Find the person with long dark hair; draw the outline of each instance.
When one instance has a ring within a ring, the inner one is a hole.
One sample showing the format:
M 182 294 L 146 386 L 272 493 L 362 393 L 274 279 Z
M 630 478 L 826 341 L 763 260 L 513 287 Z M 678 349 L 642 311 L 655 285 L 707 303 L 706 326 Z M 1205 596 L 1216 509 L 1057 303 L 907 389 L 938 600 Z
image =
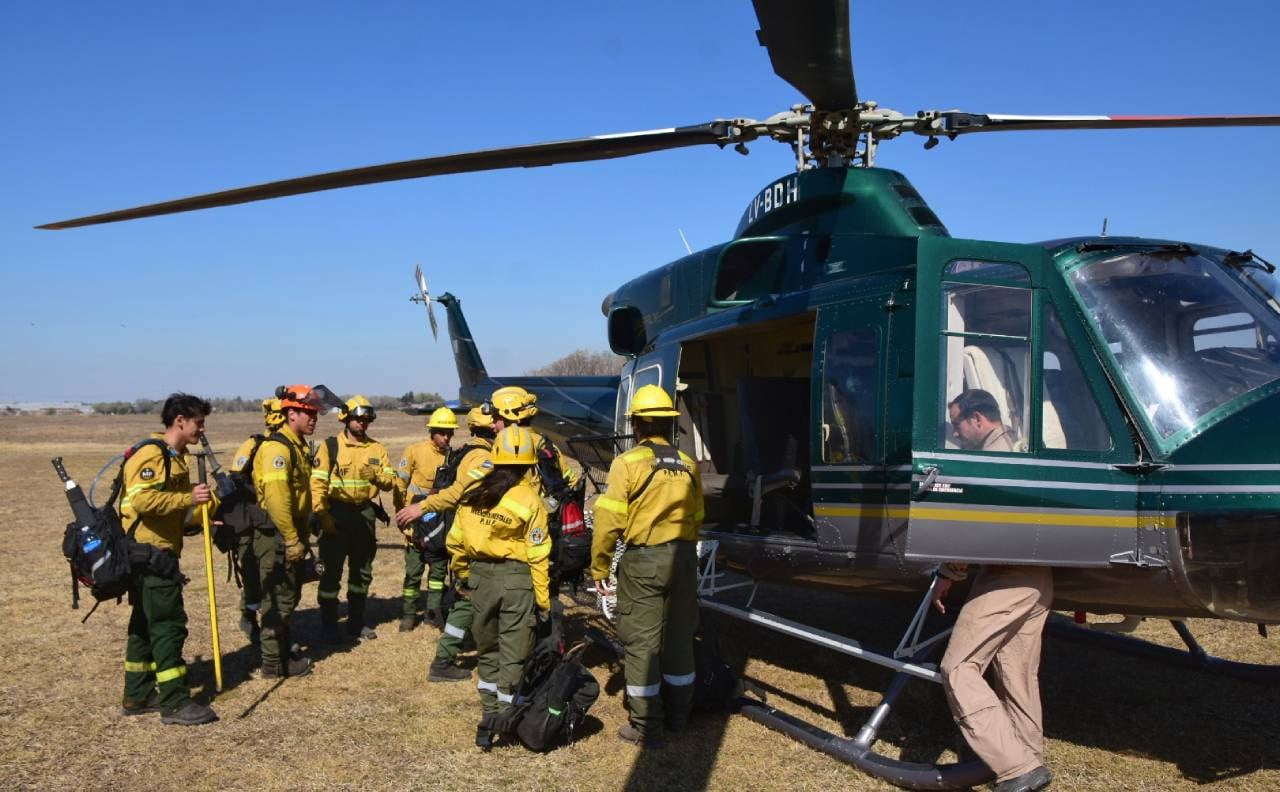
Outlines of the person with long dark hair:
M 533 648 L 535 636 L 535 607 L 541 615 L 550 612 L 549 559 L 552 543 L 547 531 L 547 512 L 530 473 L 536 462 L 534 438 L 526 428 L 513 426 L 503 429 L 494 440 L 491 455 L 492 471 L 465 491 L 448 539 L 452 572 L 462 583 L 460 593 L 471 601 L 473 616 L 471 628 L 478 652 L 479 689 L 483 714 L 476 733 L 476 745 L 486 751 L 492 746 L 494 726 L 513 702 L 512 690 L 518 682 L 525 662 Z

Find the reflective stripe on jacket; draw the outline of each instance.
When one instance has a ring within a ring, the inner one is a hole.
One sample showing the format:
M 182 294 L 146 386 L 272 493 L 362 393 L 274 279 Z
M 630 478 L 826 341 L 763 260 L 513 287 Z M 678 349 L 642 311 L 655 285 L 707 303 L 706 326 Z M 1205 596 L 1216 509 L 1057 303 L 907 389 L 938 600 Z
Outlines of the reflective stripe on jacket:
M 526 478 L 505 493 L 499 503 L 490 510 L 480 510 L 465 503 L 458 507 L 457 515 L 446 541 L 453 558 L 451 565 L 454 572 L 460 579 L 468 578 L 471 562 L 479 560 L 514 561 L 529 564 L 537 606 L 544 610 L 550 608 L 549 575 L 549 559 L 552 543 L 547 531 L 547 512 L 530 479 Z
M 270 516 L 273 523 L 288 544 L 297 541 L 300 533 L 304 531 L 312 509 L 311 476 L 312 470 L 308 447 L 289 426 L 279 429 L 279 435 L 293 446 L 293 453 L 280 441 L 269 438 L 263 441 L 254 462 L 253 477 L 259 506 Z
M 680 460 L 688 470 L 688 474 L 675 470 L 657 470 L 653 478 L 655 455 L 651 449 L 641 445 L 615 458 L 609 470 L 605 492 L 594 502 L 591 576 L 595 580 L 607 579 L 618 539 L 629 545 L 657 545 L 676 540 L 696 541 L 704 516 L 704 504 L 700 470 L 691 458 L 679 451 Z M 663 438 L 646 438 L 646 442 L 670 446 Z

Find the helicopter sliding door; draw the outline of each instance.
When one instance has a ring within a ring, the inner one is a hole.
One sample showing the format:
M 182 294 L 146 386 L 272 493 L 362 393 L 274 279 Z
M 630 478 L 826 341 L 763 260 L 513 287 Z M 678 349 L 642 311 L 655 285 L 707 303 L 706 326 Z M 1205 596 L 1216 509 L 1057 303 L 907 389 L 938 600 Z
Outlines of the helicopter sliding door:
M 1089 347 L 1073 303 L 1052 261 L 1042 247 L 921 237 L 918 257 L 917 348 L 912 456 L 913 474 L 906 556 L 912 560 L 1034 563 L 1067 566 L 1106 566 L 1134 547 L 1137 489 L 1121 465 L 1135 461 L 1133 445 L 1114 438 L 1128 438 L 1117 402 Z

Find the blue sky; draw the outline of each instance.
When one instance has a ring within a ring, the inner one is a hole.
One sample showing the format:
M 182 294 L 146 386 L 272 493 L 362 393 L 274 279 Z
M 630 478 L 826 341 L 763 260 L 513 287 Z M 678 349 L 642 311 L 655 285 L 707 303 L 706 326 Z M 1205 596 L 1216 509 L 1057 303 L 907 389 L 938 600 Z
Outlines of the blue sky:
M 420 308 L 409 303 L 414 263 L 422 263 L 434 289 L 460 295 L 491 373 L 520 373 L 579 347 L 606 348 L 600 301 L 614 286 L 683 253 L 678 228 L 696 249 L 727 239 L 754 191 L 792 168 L 789 148 L 759 141 L 748 157 L 707 147 L 609 161 L 386 184 L 79 230 L 41 233 L 38 223 L 290 176 L 471 149 L 696 123 L 719 117 L 765 117 L 801 99 L 771 71 L 748 0 L 622 3 L 574 2 L 451 4 L 430 2 L 8 3 L 0 11 L 0 174 L 0 399 L 153 397 L 178 388 L 213 395 L 260 396 L 281 382 L 324 382 L 339 391 L 397 394 L 410 389 L 457 393 L 447 342 L 432 343 Z M 860 95 L 904 112 L 931 107 L 997 114 L 1280 113 L 1279 6 L 1265 2 L 902 3 L 853 1 L 853 52 Z M 1243 248 L 1280 259 L 1280 128 L 1034 133 L 972 136 L 924 152 L 915 137 L 884 145 L 878 164 L 905 172 L 956 236 L 1025 242 L 1098 231 L 1105 215 L 1114 234 L 1152 235 Z

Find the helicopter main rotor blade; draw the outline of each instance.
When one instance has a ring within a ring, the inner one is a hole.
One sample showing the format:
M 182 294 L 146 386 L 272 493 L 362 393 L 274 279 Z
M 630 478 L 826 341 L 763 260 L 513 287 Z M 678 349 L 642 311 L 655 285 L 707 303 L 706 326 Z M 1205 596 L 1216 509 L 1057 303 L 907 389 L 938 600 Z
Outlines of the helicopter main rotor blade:
M 848 0 L 752 0 L 761 29 L 757 33 L 760 43 L 767 48 L 775 73 L 806 96 L 817 110 L 851 109 L 858 103 L 851 56 Z
M 943 134 L 951 136 L 979 132 L 1014 131 L 1099 130 L 1114 129 L 1271 126 L 1280 126 L 1280 115 L 1180 115 L 1052 116 L 981 114 L 972 114 L 956 112 L 943 112 L 938 114 L 942 127 L 930 133 L 926 127 L 917 127 L 916 131 L 922 134 Z
M 432 176 L 521 167 L 533 167 L 621 157 L 681 147 L 732 142 L 732 121 L 714 121 L 699 125 L 605 135 L 569 140 L 466 152 L 318 174 L 228 190 L 40 225 L 39 229 L 58 230 L 224 206 L 347 187 Z

